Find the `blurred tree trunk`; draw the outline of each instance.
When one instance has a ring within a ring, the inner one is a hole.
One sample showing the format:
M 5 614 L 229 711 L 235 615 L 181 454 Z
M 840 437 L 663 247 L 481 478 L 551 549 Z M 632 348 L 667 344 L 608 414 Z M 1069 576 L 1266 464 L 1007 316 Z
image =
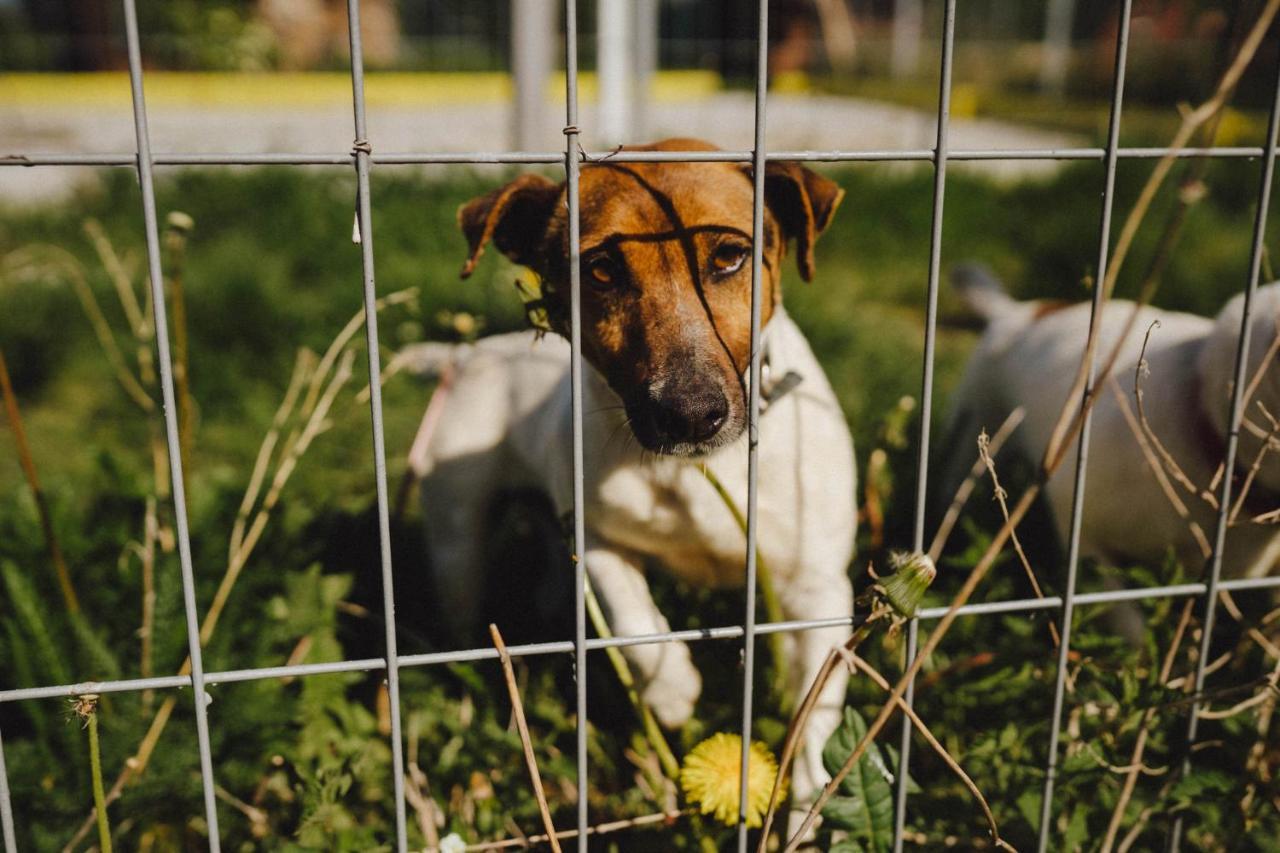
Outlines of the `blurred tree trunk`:
M 274 32 L 279 51 L 281 68 L 287 70 L 304 70 L 313 68 L 335 57 L 349 56 L 348 16 L 346 0 L 257 0 L 258 17 Z M 363 0 L 360 10 L 361 42 L 366 65 L 373 67 L 392 65 L 398 57 L 400 48 L 400 27 L 398 13 L 392 0 Z
M 1041 68 L 1041 85 L 1044 90 L 1053 94 L 1061 95 L 1065 89 L 1070 57 L 1071 39 L 1076 9 L 1076 0 L 1050 0 L 1048 8 Z
M 71 37 L 66 61 L 71 70 L 82 71 L 105 70 L 120 66 L 124 62 L 113 49 L 111 5 L 105 0 L 70 0 L 66 7 L 67 13 L 66 30 Z
M 833 71 L 840 73 L 846 73 L 852 70 L 856 56 L 856 34 L 854 18 L 846 0 L 814 0 L 820 23 L 821 35 L 828 61 Z
M 891 70 L 892 75 L 897 78 L 910 79 L 916 75 L 920 61 L 923 30 L 923 0 L 895 0 L 892 27 Z
M 558 11 L 555 4 L 538 0 L 511 0 L 511 64 L 515 93 L 512 121 L 513 142 L 516 150 L 531 151 L 548 147 L 554 142 L 548 139 L 546 99 L 547 87 L 554 64 Z

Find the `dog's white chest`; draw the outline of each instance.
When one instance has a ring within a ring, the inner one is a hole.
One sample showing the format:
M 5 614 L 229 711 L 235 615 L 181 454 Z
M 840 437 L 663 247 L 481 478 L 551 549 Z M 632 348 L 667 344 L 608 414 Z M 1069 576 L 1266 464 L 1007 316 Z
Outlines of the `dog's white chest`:
M 616 544 L 659 558 L 666 568 L 691 583 L 714 586 L 734 586 L 742 584 L 745 536 L 730 510 L 702 471 L 701 463 L 659 459 L 648 465 L 613 468 L 589 485 L 587 513 L 593 533 Z M 745 497 L 745 447 L 741 474 L 722 461 L 714 470 L 730 492 L 742 482 Z

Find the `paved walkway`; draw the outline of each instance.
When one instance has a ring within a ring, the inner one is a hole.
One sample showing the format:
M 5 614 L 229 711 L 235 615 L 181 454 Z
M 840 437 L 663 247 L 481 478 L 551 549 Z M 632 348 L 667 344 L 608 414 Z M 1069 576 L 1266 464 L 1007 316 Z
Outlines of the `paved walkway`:
M 336 90 L 331 97 L 297 102 L 252 100 L 248 105 L 236 101 L 158 98 L 148 104 L 154 152 L 340 153 L 351 150 L 352 107 Z M 767 129 L 768 148 L 779 150 L 814 150 L 931 149 L 934 143 L 935 119 L 931 113 L 868 100 L 795 94 L 770 95 Z M 0 97 L 0 156 L 63 153 L 128 153 L 134 150 L 134 131 L 126 90 L 94 99 Z M 415 104 L 370 102 L 368 118 L 372 145 L 379 152 L 421 152 L 500 151 L 508 146 L 511 112 L 508 102 L 483 95 L 470 103 L 453 100 Z M 718 92 L 662 99 L 650 107 L 648 137 L 698 136 L 730 149 L 750 149 L 753 132 L 753 96 L 747 92 Z M 37 204 L 65 199 L 81 182 L 93 180 L 93 168 L 2 166 L 0 170 L 0 203 Z M 951 134 L 952 148 L 1047 148 L 1084 144 L 1078 137 L 994 120 L 953 118 Z M 959 165 L 1010 179 L 1055 170 L 1059 164 L 1046 161 L 1018 161 Z M 564 145 L 559 131 L 563 106 L 548 100 L 544 151 Z M 580 123 L 588 149 L 602 148 L 591 136 L 595 105 L 584 102 Z

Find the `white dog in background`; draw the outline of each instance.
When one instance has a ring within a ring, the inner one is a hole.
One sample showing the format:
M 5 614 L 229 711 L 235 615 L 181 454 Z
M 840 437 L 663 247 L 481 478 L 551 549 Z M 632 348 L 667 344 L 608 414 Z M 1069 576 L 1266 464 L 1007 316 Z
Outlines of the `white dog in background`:
M 1174 481 L 1172 487 L 1189 512 L 1189 521 L 1179 516 L 1160 481 L 1160 474 L 1139 442 L 1132 417 L 1138 415 L 1133 384 L 1147 330 L 1152 327 L 1141 386 L 1148 426 L 1198 492 L 1209 489 L 1225 457 L 1228 416 L 1244 297 L 1239 294 L 1213 319 L 1149 307 L 1141 308 L 1131 334 L 1124 340 L 1112 374 L 1126 403 L 1118 401 L 1115 387 L 1099 386 L 1094 410 L 1081 533 L 1081 553 L 1121 566 L 1127 561 L 1158 563 L 1171 550 L 1193 574 L 1204 562 L 1203 538 L 1198 540 L 1192 522 L 1211 544 L 1218 515 L 1206 500 Z M 992 433 L 1015 407 L 1025 406 L 1026 419 L 1010 439 L 1010 445 L 1035 464 L 1041 459 L 1078 368 L 1090 327 L 1090 305 L 1013 300 L 987 270 L 968 265 L 953 272 L 953 286 L 965 302 L 987 325 L 952 401 L 949 434 L 956 444 L 972 442 L 983 428 Z M 1225 540 L 1223 571 L 1226 577 L 1261 576 L 1272 572 L 1280 555 L 1280 525 L 1250 521 L 1280 506 L 1280 454 L 1269 416 L 1280 418 L 1280 368 L 1263 372 L 1248 404 L 1240 436 L 1233 495 L 1238 496 L 1256 459 L 1262 458 L 1243 505 Z M 1271 352 L 1280 318 L 1280 282 L 1258 288 L 1252 310 L 1250 359 L 1246 375 L 1251 382 Z M 1067 464 L 1048 482 L 1044 493 L 1062 542 L 1068 538 L 1074 482 Z M 1111 354 L 1135 305 L 1114 299 L 1107 304 L 1100 322 L 1099 365 Z

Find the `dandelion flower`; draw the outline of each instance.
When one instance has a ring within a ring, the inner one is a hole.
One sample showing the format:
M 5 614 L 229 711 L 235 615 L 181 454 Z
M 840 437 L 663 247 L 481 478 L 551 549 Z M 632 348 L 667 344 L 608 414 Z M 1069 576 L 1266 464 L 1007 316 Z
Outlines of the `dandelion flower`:
M 734 825 L 738 818 L 739 808 L 742 741 L 738 734 L 718 733 L 698 744 L 686 757 L 680 775 L 681 786 L 689 802 L 726 825 Z M 748 762 L 747 827 L 760 827 L 767 807 L 778 768 L 773 755 L 762 742 L 752 742 Z
M 935 578 L 937 572 L 933 562 L 929 556 L 921 552 L 895 553 L 891 555 L 890 564 L 894 570 L 893 574 L 880 580 L 879 586 L 898 618 L 905 619 L 913 617 L 926 591 Z

